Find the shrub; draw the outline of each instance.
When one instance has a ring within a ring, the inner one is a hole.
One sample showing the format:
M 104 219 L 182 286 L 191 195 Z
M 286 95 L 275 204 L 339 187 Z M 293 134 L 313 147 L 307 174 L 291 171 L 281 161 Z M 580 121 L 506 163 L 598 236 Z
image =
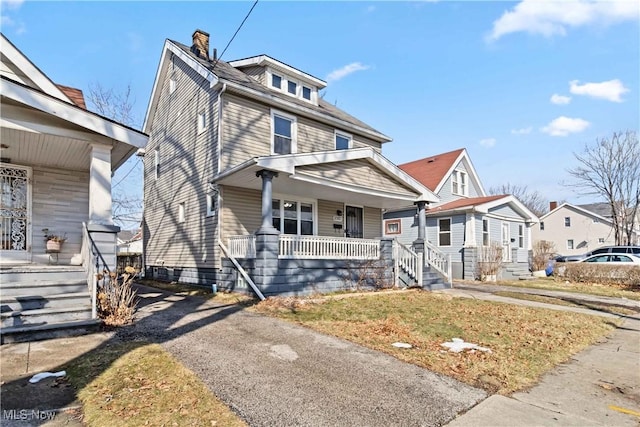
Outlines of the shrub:
M 574 263 L 565 263 L 557 270 L 556 274 L 564 279 L 572 282 L 595 283 L 606 285 L 620 285 L 634 289 L 640 289 L 640 267 L 635 266 L 604 265 L 596 263 L 572 262 Z
M 491 242 L 490 246 L 482 246 L 479 254 L 477 266 L 479 279 L 483 281 L 488 280 L 489 276 L 496 276 L 502 267 L 503 259 L 503 248 L 496 242 Z
M 555 247 L 554 243 L 549 241 L 543 240 L 539 240 L 534 243 L 532 250 L 532 266 L 531 264 L 532 271 L 544 270 L 549 260 L 551 259 L 552 255 L 555 251 Z
M 136 270 L 129 266 L 127 266 L 124 273 L 119 279 L 115 273 L 110 273 L 105 270 L 102 274 L 98 274 L 96 279 L 100 282 L 97 293 L 97 307 L 99 316 L 103 319 L 104 323 L 111 326 L 118 326 L 128 324 L 132 322 L 134 313 L 137 305 L 136 292 L 131 286 L 137 274 Z

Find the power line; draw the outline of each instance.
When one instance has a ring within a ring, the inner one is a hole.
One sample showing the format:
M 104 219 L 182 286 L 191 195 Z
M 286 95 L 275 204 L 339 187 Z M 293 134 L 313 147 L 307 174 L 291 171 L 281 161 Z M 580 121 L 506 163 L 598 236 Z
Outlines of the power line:
M 247 14 L 233 35 L 227 44 L 222 52 L 219 57 L 217 57 L 215 62 L 214 63 L 212 68 L 216 68 L 215 67 L 219 59 L 223 56 L 227 49 L 234 39 L 244 24 L 245 22 L 249 17 L 259 0 L 256 0 Z
M 138 159 L 138 162 L 135 162 L 132 168 L 125 174 L 123 178 L 120 179 L 116 184 L 112 185 L 112 189 L 114 188 L 124 181 L 124 180 L 138 165 L 141 161 L 142 160 Z

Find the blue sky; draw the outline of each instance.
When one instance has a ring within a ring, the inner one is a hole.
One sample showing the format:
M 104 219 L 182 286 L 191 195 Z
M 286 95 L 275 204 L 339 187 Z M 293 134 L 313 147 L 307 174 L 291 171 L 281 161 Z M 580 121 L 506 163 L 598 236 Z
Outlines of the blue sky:
M 227 61 L 265 53 L 329 82 L 324 98 L 395 139 L 384 147 L 383 155 L 398 164 L 459 148 L 466 147 L 486 189 L 509 182 L 542 192 L 548 199 L 582 203 L 594 201 L 593 197 L 581 197 L 565 184 L 569 179 L 565 169 L 577 165 L 573 155 L 598 138 L 623 130 L 640 128 L 640 2 L 632 1 L 594 3 L 585 1 L 459 2 L 278 2 L 261 0 L 222 58 Z M 188 44 L 196 27 L 211 33 L 211 44 L 220 54 L 253 2 L 27 2 L 2 0 L 2 32 L 55 82 L 87 90 L 92 82 L 122 92 L 130 84 L 134 95 L 136 120 L 142 124 L 165 38 Z M 132 170 L 114 192 L 140 193 L 143 178 L 136 158 L 117 171 L 114 184 Z

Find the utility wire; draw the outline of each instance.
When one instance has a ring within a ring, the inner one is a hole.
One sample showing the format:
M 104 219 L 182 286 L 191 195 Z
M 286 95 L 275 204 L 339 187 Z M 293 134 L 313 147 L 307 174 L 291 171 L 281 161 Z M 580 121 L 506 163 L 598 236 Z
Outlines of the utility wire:
M 127 176 L 138 166 L 141 161 L 139 158 L 137 163 L 136 161 L 133 166 L 116 184 L 112 185 L 112 189 L 114 188 L 124 181 Z
M 245 22 L 249 17 L 259 0 L 256 0 L 247 14 L 233 35 L 229 41 L 220 55 L 216 60 L 214 63 L 212 68 L 216 68 L 215 67 L 219 59 L 221 59 L 224 54 L 229 46 L 232 42 L 244 24 Z

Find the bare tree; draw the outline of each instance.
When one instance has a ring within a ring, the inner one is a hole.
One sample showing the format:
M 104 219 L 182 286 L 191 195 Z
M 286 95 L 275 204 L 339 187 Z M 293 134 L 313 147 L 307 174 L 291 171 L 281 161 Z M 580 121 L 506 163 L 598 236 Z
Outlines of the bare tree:
M 539 192 L 535 190 L 530 190 L 527 185 L 523 186 L 507 183 L 502 185 L 489 188 L 488 192 L 492 195 L 510 194 L 514 196 L 538 217 L 546 213 L 549 205 L 548 200 Z
M 102 115 L 125 125 L 132 127 L 135 125 L 135 119 L 133 115 L 133 107 L 136 101 L 131 99 L 131 88 L 129 84 L 121 94 L 111 89 L 105 89 L 98 83 L 89 83 L 89 91 L 87 98 L 92 110 Z
M 581 194 L 599 196 L 605 199 L 610 206 L 616 244 L 634 244 L 634 236 L 638 219 L 640 200 L 640 146 L 636 132 L 629 131 L 614 133 L 611 138 L 603 138 L 597 139 L 595 145 L 591 146 L 586 145 L 583 154 L 574 154 L 580 165 L 572 169 L 568 169 L 568 173 L 576 180 L 569 185 L 580 189 Z
M 98 83 L 90 83 L 87 99 L 91 110 L 120 123 L 132 127 L 138 127 L 133 114 L 133 109 L 135 102 L 132 98 L 132 92 L 129 84 L 123 92 L 117 92 L 113 89 L 106 89 Z M 131 229 L 138 228 L 141 222 L 142 214 L 142 196 L 139 186 L 135 182 L 136 187 L 135 191 L 118 191 L 113 194 L 112 210 L 114 222 L 124 229 Z M 138 166 L 139 161 L 136 157 L 124 163 L 131 165 L 124 177 L 114 184 L 113 189 L 123 183 Z M 131 178 L 140 180 L 139 173 L 134 173 Z

